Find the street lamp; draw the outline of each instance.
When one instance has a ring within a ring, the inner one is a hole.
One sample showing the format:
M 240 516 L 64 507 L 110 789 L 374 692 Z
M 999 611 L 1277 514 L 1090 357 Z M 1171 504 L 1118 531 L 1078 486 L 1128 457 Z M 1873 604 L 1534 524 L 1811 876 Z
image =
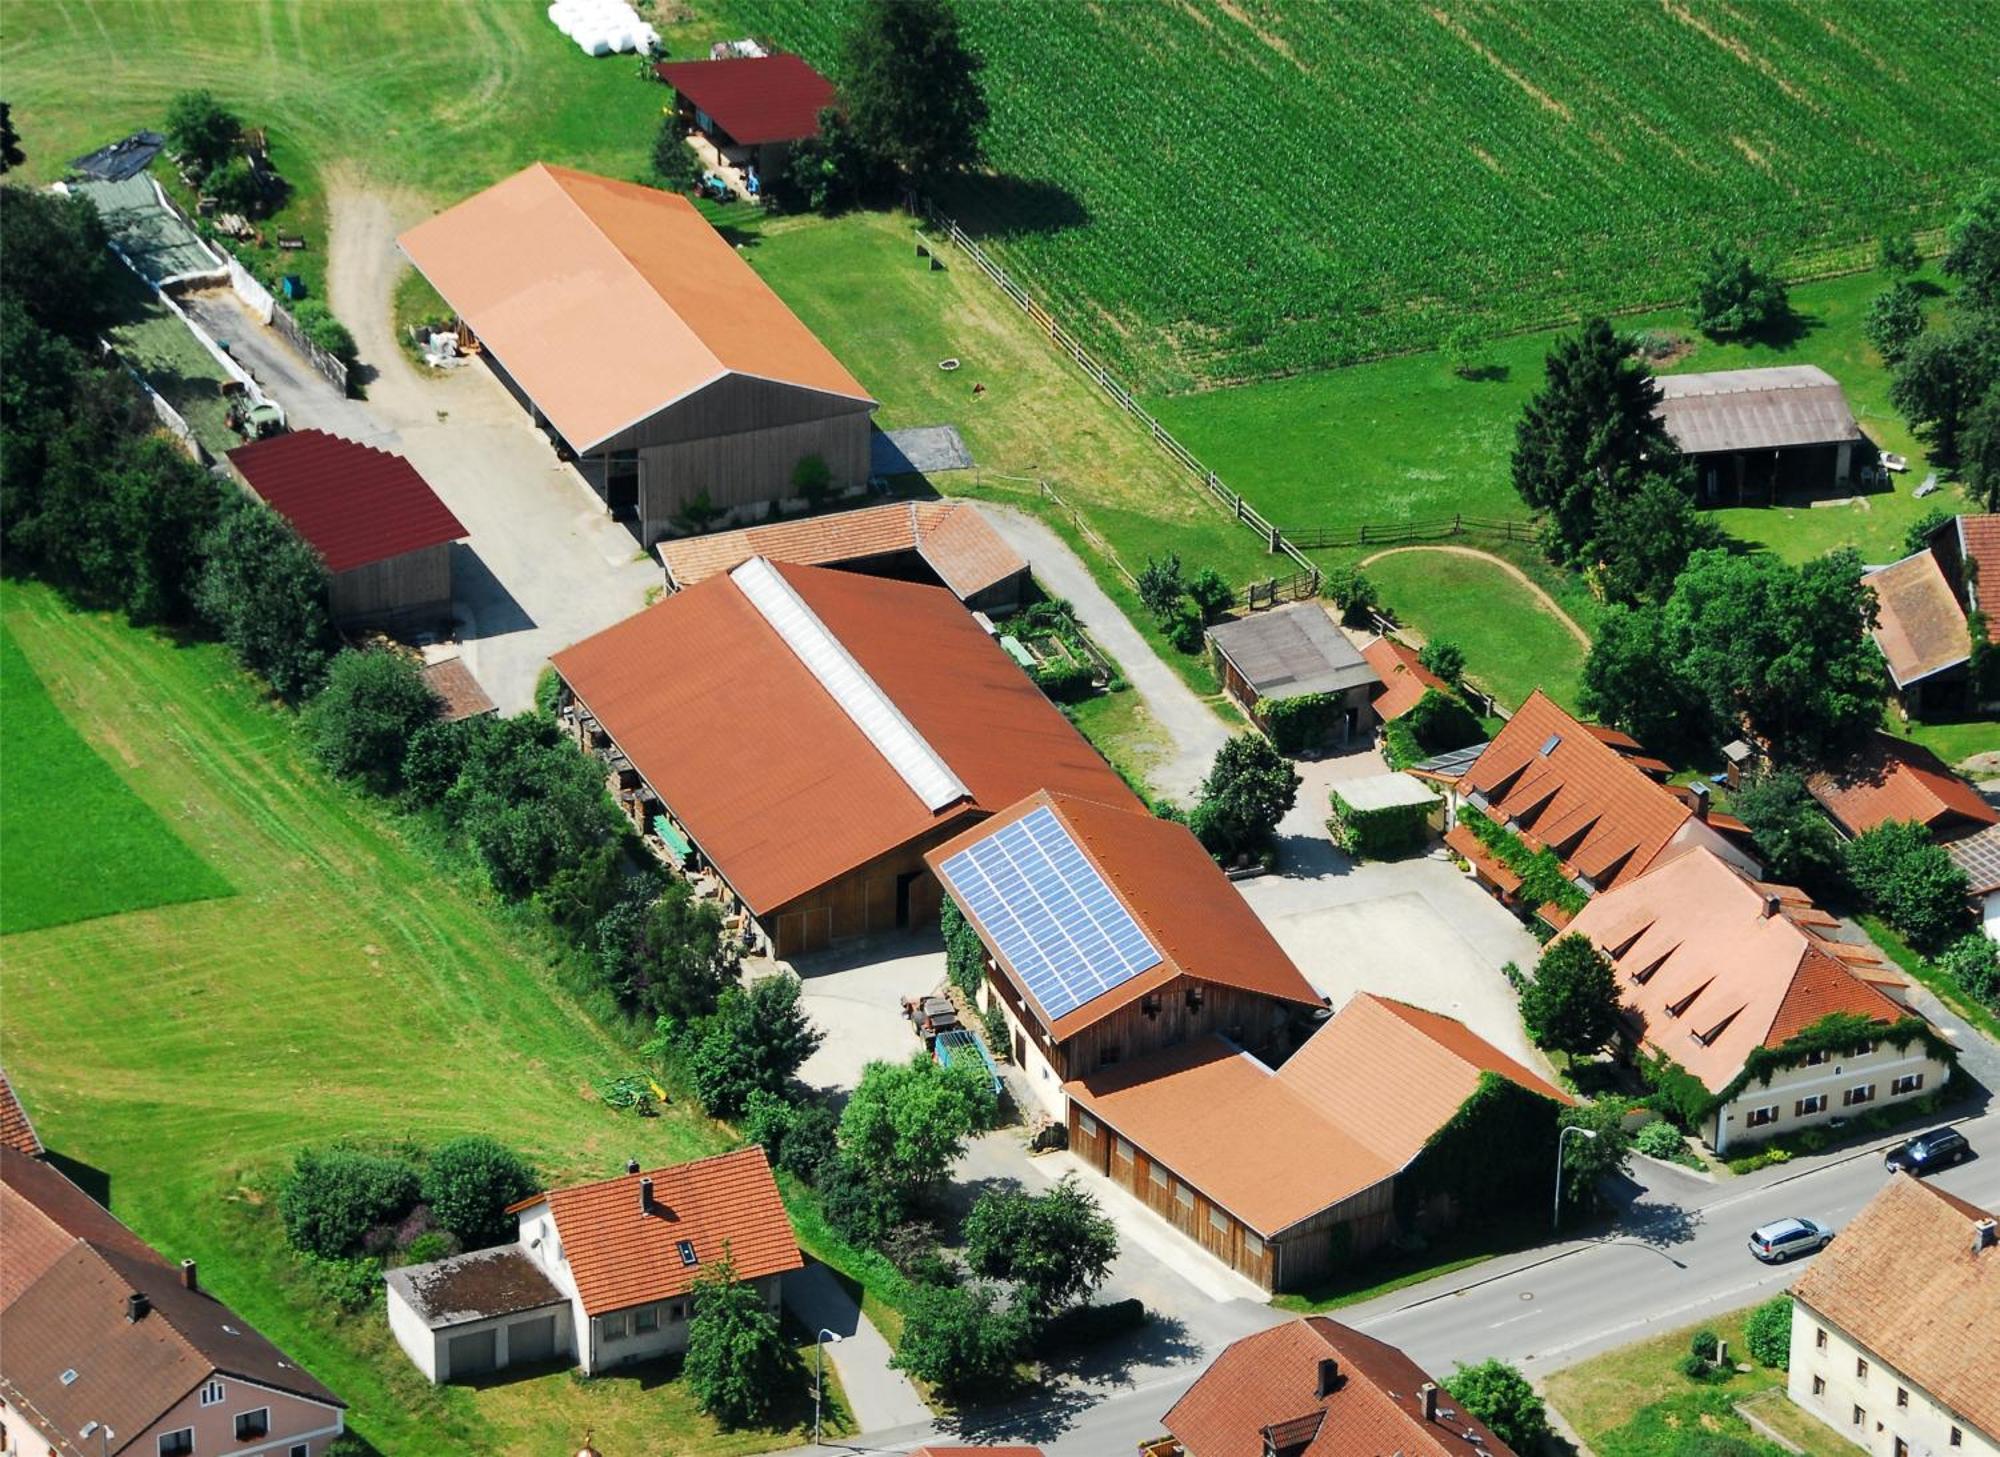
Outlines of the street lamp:
M 815 1343 L 814 1427 L 813 1442 L 815 1447 L 821 1446 L 821 1421 L 822 1409 L 824 1345 L 828 1343 L 840 1343 L 843 1337 L 827 1328 L 821 1328 L 817 1333 Z
M 1559 1132 L 1552 1229 L 1559 1229 L 1563 1166 L 1563 1140 L 1573 1133 L 1595 1141 L 1598 1136 L 1596 1131 L 1581 1126 L 1573 1125 L 1564 1128 Z

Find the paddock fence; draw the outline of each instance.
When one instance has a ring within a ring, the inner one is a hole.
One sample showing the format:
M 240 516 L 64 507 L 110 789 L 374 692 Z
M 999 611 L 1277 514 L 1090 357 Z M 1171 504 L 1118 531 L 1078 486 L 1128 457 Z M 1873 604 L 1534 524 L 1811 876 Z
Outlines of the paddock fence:
M 1533 544 L 1541 540 L 1542 524 L 1531 520 L 1480 517 L 1457 514 L 1448 518 L 1398 522 L 1364 522 L 1351 525 L 1318 525 L 1284 528 L 1284 537 L 1307 549 L 1319 549 L 1403 544 L 1466 537 Z

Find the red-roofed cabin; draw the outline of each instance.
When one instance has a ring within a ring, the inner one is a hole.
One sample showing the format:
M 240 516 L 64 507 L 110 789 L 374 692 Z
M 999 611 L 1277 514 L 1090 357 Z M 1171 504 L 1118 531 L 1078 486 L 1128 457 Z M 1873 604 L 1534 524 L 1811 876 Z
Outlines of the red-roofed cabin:
M 371 626 L 402 629 L 449 621 L 452 611 L 451 543 L 465 538 L 467 530 L 407 460 L 398 455 L 313 429 L 258 439 L 228 452 L 229 465 L 248 489 L 271 506 L 322 559 L 330 576 L 330 610 L 337 626 Z
M 658 63 L 654 72 L 676 92 L 681 123 L 706 137 L 727 166 L 753 169 L 761 178 L 769 178 L 782 166 L 792 144 L 819 135 L 819 113 L 835 104 L 835 86 L 798 55 L 782 53 L 776 55 Z

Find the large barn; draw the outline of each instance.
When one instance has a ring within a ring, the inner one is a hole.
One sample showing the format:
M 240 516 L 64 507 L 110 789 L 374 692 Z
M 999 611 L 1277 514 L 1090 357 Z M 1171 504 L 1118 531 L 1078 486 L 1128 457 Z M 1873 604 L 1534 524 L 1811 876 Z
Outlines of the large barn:
M 1848 485 L 1856 449 L 1867 445 L 1837 380 L 1814 365 L 1788 365 L 1755 369 L 1660 376 L 1661 397 L 1656 412 L 1670 436 L 1694 465 L 1700 499 L 1709 504 L 1742 505 L 1749 501 L 1771 501 L 1784 492 L 1818 493 Z
M 539 162 L 401 235 L 401 248 L 476 335 L 482 356 L 531 416 L 565 448 L 614 516 L 630 521 L 646 546 L 673 531 L 692 502 L 738 517 L 759 514 L 767 503 L 801 498 L 793 473 L 814 456 L 826 464 L 835 493 L 863 487 L 868 479 L 872 398 L 683 196 Z
M 940 893 L 924 851 L 1044 786 L 1139 810 L 1124 782 L 947 589 L 756 558 L 670 597 L 555 656 L 567 716 L 584 743 L 610 759 L 628 812 L 705 875 L 714 875 L 725 900 L 780 957 L 817 950 L 836 940 L 930 921 Z

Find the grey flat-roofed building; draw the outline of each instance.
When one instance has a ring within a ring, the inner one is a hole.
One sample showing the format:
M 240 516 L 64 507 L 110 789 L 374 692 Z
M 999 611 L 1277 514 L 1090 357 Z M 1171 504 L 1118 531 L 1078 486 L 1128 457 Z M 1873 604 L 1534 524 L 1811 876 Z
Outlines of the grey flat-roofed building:
M 1815 365 L 1788 365 L 1768 368 L 1659 376 L 1659 418 L 1683 453 L 1694 459 L 1703 500 L 1714 502 L 1731 488 L 1740 500 L 1746 485 L 1769 490 L 1844 486 L 1850 478 L 1854 446 L 1865 441 L 1837 380 Z
M 390 1329 L 417 1367 L 434 1383 L 486 1376 L 513 1366 L 537 1365 L 573 1355 L 575 1343 L 569 1296 L 557 1287 L 523 1245 L 516 1243 L 466 1253 L 440 1261 L 388 1270 L 384 1276 Z
M 1255 721 L 1267 727 L 1269 704 L 1321 694 L 1338 700 L 1339 712 L 1330 715 L 1327 743 L 1344 746 L 1371 731 L 1376 720 L 1369 700 L 1383 680 L 1318 602 L 1312 600 L 1218 624 L 1207 630 L 1217 667 L 1229 692 Z

